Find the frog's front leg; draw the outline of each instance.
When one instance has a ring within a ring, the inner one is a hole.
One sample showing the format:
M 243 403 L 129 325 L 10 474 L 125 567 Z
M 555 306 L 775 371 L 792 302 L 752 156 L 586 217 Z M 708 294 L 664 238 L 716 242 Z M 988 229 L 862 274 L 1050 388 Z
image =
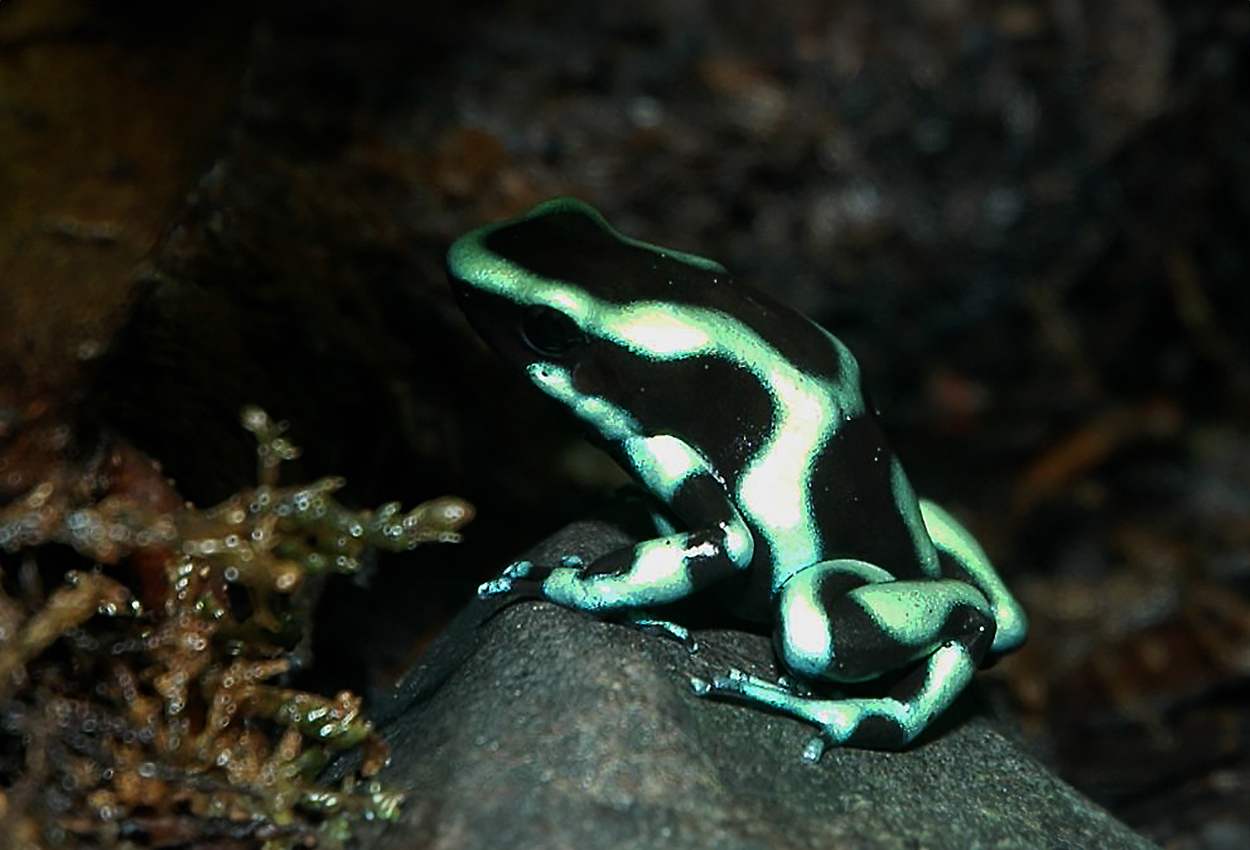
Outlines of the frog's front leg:
M 571 608 L 590 611 L 609 611 L 667 604 L 708 586 L 749 565 L 754 549 L 751 532 L 720 482 L 697 452 L 673 436 L 628 439 L 619 446 L 623 461 L 633 470 L 640 481 L 690 527 L 689 531 L 676 532 L 606 554 L 587 565 L 567 563 L 549 569 L 521 563 L 510 566 L 501 577 L 479 587 L 479 595 L 488 596 L 510 593 L 538 596 Z
M 910 742 L 953 702 L 973 675 L 994 638 L 995 628 L 989 603 L 977 589 L 964 582 L 947 579 L 893 581 L 887 571 L 861 561 L 844 560 L 819 563 L 798 572 L 778 591 L 778 621 L 774 636 L 778 653 L 789 670 L 806 680 L 847 683 L 866 681 L 913 663 L 918 664 L 881 697 L 833 699 L 818 698 L 735 671 L 711 681 L 694 680 L 695 693 L 701 696 L 721 696 L 761 705 L 802 719 L 820 727 L 820 736 L 804 751 L 805 760 L 816 761 L 826 744 L 847 744 L 877 749 L 898 749 Z

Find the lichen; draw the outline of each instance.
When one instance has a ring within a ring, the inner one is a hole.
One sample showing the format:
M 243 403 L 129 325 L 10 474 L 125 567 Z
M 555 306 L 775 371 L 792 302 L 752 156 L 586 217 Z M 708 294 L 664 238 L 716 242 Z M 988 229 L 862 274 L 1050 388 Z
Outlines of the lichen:
M 258 438 L 259 484 L 205 511 L 182 503 L 154 468 L 121 443 L 100 469 L 57 472 L 0 511 L 0 845 L 9 848 L 180 846 L 201 843 L 244 848 L 342 847 L 361 822 L 394 818 L 402 797 L 373 780 L 389 753 L 361 711 L 361 699 L 346 690 L 330 698 L 282 685 L 307 632 L 317 575 L 358 572 L 367 549 L 406 550 L 428 541 L 453 542 L 472 511 L 465 501 L 445 496 L 403 513 L 395 503 L 373 510 L 350 510 L 332 499 L 342 480 L 330 477 L 304 486 L 278 486 L 279 464 L 299 454 L 265 413 L 249 407 L 242 422 Z M 352 748 L 361 752 L 356 770 L 332 785 L 319 782 L 316 775 L 335 754 Z

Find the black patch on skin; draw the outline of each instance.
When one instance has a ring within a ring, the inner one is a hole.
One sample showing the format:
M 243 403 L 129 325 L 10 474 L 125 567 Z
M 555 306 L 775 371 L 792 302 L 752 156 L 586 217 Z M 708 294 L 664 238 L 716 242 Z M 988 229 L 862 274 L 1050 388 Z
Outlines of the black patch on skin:
M 699 452 L 719 479 L 699 474 L 683 484 L 669 503 L 673 512 L 689 530 L 710 527 L 736 519 L 724 503 L 732 501 L 742 471 L 772 434 L 774 424 L 772 400 L 758 381 L 733 364 L 715 357 L 693 357 L 675 361 L 653 361 L 612 345 L 600 344 L 573 371 L 577 391 L 602 397 L 630 412 L 645 435 L 670 435 L 685 442 Z M 732 586 L 718 593 L 737 616 L 759 621 L 769 620 L 773 554 L 765 536 L 744 517 L 755 543 L 749 575 L 731 577 Z M 615 446 L 608 451 L 625 467 L 625 454 Z
M 737 514 L 728 494 L 720 482 L 709 474 L 701 473 L 687 478 L 674 493 L 669 504 L 674 513 L 689 523 L 691 530 L 703 528 L 716 529 L 718 537 L 723 537 L 719 531 L 720 527 L 736 520 Z
M 724 534 L 718 529 L 702 529 L 691 533 L 689 547 L 693 548 L 710 543 L 715 547 L 715 555 L 697 555 L 688 559 L 686 567 L 690 581 L 696 589 L 712 586 L 733 572 L 734 568 L 726 555 Z
M 730 560 L 723 526 L 738 521 L 739 517 L 722 484 L 709 474 L 699 474 L 686 480 L 674 494 L 670 505 L 677 516 L 692 526 L 691 531 L 697 532 L 689 548 L 708 541 L 716 547 L 713 555 L 691 557 L 687 563 L 691 583 L 697 589 L 714 587 L 727 608 L 738 616 L 759 622 L 770 622 L 773 617 L 769 571 L 744 568 Z M 754 541 L 753 564 L 757 561 L 765 544 L 752 529 Z
M 484 236 L 483 248 L 538 278 L 552 279 L 554 287 L 572 284 L 605 301 L 618 304 L 654 300 L 719 310 L 751 326 L 765 341 L 786 345 L 782 357 L 807 372 L 841 381 L 840 361 L 830 340 L 820 328 L 790 308 L 759 291 L 737 284 L 729 274 L 690 263 L 657 246 L 644 247 L 627 243 L 578 205 L 571 204 L 555 206 L 543 215 L 503 224 Z
M 900 724 L 890 718 L 878 715 L 870 715 L 862 720 L 845 742 L 847 745 L 869 749 L 888 750 L 897 750 L 903 747 L 907 739 L 906 733 Z
M 830 572 L 822 578 L 817 594 L 822 610 L 829 611 L 846 596 L 850 591 L 868 584 L 867 580 L 857 574 L 844 572 Z
M 634 563 L 634 547 L 624 547 L 603 555 L 579 570 L 579 576 L 620 576 L 626 574 L 632 567 Z
M 915 665 L 914 669 L 909 670 L 905 675 L 898 679 L 888 691 L 889 697 L 903 703 L 909 703 L 916 699 L 923 690 L 928 680 L 929 672 L 928 657 Z
M 732 363 L 716 357 L 690 357 L 677 360 L 654 360 L 606 342 L 601 341 L 582 350 L 573 363 L 573 384 L 579 392 L 603 398 L 631 413 L 645 435 L 671 435 L 691 445 L 703 455 L 715 472 L 735 482 L 743 466 L 752 459 L 774 428 L 773 402 L 759 382 Z
M 822 559 L 849 558 L 864 560 L 884 569 L 897 579 L 902 580 L 927 577 L 919 568 L 917 542 L 895 505 L 892 470 L 894 456 L 875 417 L 868 414 L 841 423 L 822 450 L 812 474 L 812 509 L 820 519 Z
M 515 302 L 491 292 L 479 290 L 448 271 L 452 290 L 462 311 L 479 335 L 507 361 L 514 366 L 521 366 L 533 359 L 533 353 L 525 343 L 520 332 L 524 311 Z
M 733 570 L 724 554 L 724 534 L 717 528 L 686 531 L 685 550 L 699 549 L 709 543 L 716 547 L 717 554 L 707 555 L 687 556 L 685 568 L 690 579 L 696 587 L 707 587 Z M 587 577 L 596 576 L 624 576 L 634 567 L 636 547 L 625 547 L 605 554 L 580 570 L 579 575 Z
M 963 567 L 962 563 L 948 552 L 940 547 L 936 547 L 939 557 L 940 573 L 945 577 L 954 579 L 975 586 L 979 586 L 969 572 Z
M 996 624 L 991 616 L 970 605 L 957 603 L 948 613 L 937 636 L 939 641 L 944 642 L 948 640 L 957 639 L 964 645 L 975 664 L 983 658 L 991 645 L 996 631 Z
M 487 234 L 482 242 L 485 249 L 534 276 L 583 288 L 595 296 L 611 302 L 622 303 L 634 300 L 682 300 L 681 294 L 715 285 L 720 274 L 651 249 L 628 244 L 594 218 L 573 206 L 557 208 L 547 214 L 506 223 Z
M 891 638 L 881 629 L 873 618 L 859 603 L 844 594 L 829 601 L 825 610 L 831 625 L 831 642 L 833 662 L 824 676 L 834 682 L 858 682 L 877 677 L 915 659 L 917 648 L 903 644 Z
M 526 599 L 546 599 L 542 587 L 542 580 L 524 579 L 511 580 L 507 593 L 502 597 L 510 602 Z
M 822 595 L 822 601 L 831 624 L 831 642 L 834 660 L 826 675 L 833 682 L 857 682 L 883 675 L 915 660 L 918 652 L 923 652 L 926 646 L 912 646 L 895 640 L 879 627 L 871 615 L 856 601 L 845 596 L 827 599 Z M 941 625 L 928 634 L 928 646 L 936 647 L 951 640 L 957 640 L 963 644 L 975 663 L 985 656 L 993 639 L 995 628 L 992 618 L 970 605 L 958 604 L 951 608 Z M 919 680 L 923 684 L 923 672 Z
M 684 486 L 671 502 L 674 512 L 689 528 L 698 528 L 738 519 L 698 490 L 715 484 L 716 492 L 732 502 L 744 467 L 753 460 L 775 428 L 772 398 L 754 377 L 729 361 L 712 357 L 694 357 L 676 361 L 650 361 L 615 348 L 613 356 L 616 386 L 636 392 L 618 400 L 637 418 L 646 434 L 673 436 L 690 444 L 708 463 L 716 479 L 693 479 L 691 495 Z M 742 618 L 763 622 L 771 618 L 772 569 L 774 554 L 765 535 L 743 515 L 754 544 L 750 570 L 729 577 L 729 583 L 717 593 L 729 609 Z
M 819 609 L 824 612 L 830 623 L 830 637 L 836 665 L 837 649 L 837 635 L 833 625 L 833 617 L 837 616 L 841 606 L 846 603 L 846 595 L 851 591 L 868 583 L 864 578 L 853 574 L 842 572 L 831 572 L 822 577 L 816 592 Z M 778 656 L 784 660 L 787 656 L 784 646 L 787 640 L 787 596 L 783 589 L 774 624 L 773 641 Z
M 987 659 L 991 657 L 990 649 L 996 634 L 997 626 L 993 618 L 969 606 L 967 610 L 973 613 L 969 627 L 974 630 L 974 637 L 968 644 L 969 652 L 975 663 L 979 666 Z
M 943 644 L 955 639 L 962 644 L 973 662 L 974 668 L 979 659 L 983 657 L 993 639 L 995 628 L 993 620 L 975 608 L 962 604 L 953 607 L 935 636 L 936 643 Z M 916 670 L 909 673 L 890 689 L 890 696 L 902 702 L 909 702 L 918 696 L 926 683 L 928 672 L 928 664 L 926 659 L 919 663 Z
M 771 577 L 770 571 L 753 567 L 747 570 L 735 573 L 716 585 L 716 596 L 721 606 L 736 617 L 759 624 L 774 623 L 776 612 L 772 597 Z M 759 563 L 761 553 L 765 548 L 761 540 L 756 536 L 753 564 Z

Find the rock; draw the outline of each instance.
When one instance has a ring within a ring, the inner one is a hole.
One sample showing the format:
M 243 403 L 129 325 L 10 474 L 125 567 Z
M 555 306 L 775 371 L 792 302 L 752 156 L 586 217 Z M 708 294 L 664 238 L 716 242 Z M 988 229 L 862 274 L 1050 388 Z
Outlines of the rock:
M 696 654 L 674 640 L 541 602 L 526 601 L 504 607 L 475 600 L 399 688 L 383 732 L 395 749 L 382 781 L 409 791 L 403 815 L 368 844 L 372 848 L 580 848 L 951 848 L 1145 848 L 1154 847 L 1054 776 L 980 708 L 975 693 L 962 698 L 946 725 L 903 754 L 832 748 L 814 766 L 799 759 L 813 730 L 797 721 L 731 703 L 698 699 L 691 694 L 690 676 L 708 676 L 732 665 L 775 676 L 770 641 L 764 636 L 724 630 L 699 630 Z M 599 525 L 576 525 L 533 554 L 578 550 L 588 556 L 621 543 Z

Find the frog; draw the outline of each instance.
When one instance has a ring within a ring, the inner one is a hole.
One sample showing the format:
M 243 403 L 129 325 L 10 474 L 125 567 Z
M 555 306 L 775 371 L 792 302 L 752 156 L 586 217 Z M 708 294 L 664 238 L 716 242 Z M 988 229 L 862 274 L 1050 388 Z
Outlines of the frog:
M 829 746 L 893 750 L 906 748 L 951 706 L 977 670 L 1023 644 L 1027 617 L 973 535 L 947 509 L 917 497 L 867 395 L 858 362 L 840 338 L 763 291 L 741 284 L 718 262 L 622 235 L 585 201 L 559 196 L 514 219 L 487 224 L 458 237 L 447 251 L 447 271 L 452 290 L 471 325 L 501 356 L 582 421 L 596 441 L 674 520 L 657 526 L 657 535 L 584 562 L 571 554 L 548 566 L 518 560 L 478 589 L 482 598 L 530 596 L 599 616 L 622 615 L 640 624 L 661 625 L 681 640 L 690 634 L 677 623 L 649 619 L 647 611 L 707 591 L 737 617 L 770 629 L 781 678 L 775 681 L 734 668 L 688 683 L 694 696 L 739 702 L 805 721 L 818 730 L 801 757 L 815 763 Z

